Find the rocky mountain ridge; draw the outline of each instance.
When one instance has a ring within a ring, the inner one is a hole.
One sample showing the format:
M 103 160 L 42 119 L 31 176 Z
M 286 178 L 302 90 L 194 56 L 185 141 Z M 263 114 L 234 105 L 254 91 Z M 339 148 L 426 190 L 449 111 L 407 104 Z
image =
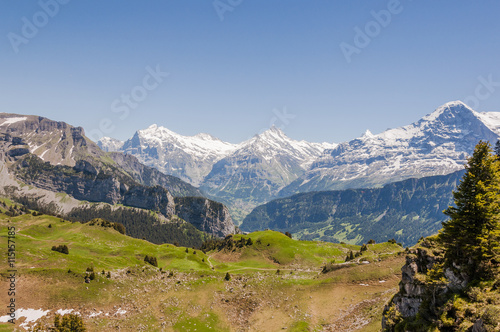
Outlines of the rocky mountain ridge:
M 181 178 L 195 185 L 200 185 L 201 190 L 209 196 L 230 206 L 233 217 L 240 219 L 254 207 L 275 197 L 279 191 L 294 180 L 308 168 L 324 149 L 331 148 L 336 144 L 322 143 L 312 143 L 290 139 L 279 129 L 274 127 L 239 144 L 233 144 L 222 141 L 208 134 L 199 134 L 195 136 L 182 136 L 160 126 L 153 125 L 146 129 L 137 131 L 132 138 L 126 141 L 119 150 L 135 156 L 145 164 Z M 110 138 L 104 138 L 97 143 L 105 149 L 111 150 L 121 144 Z
M 116 153 L 105 153 L 84 135 L 83 129 L 73 127 L 62 122 L 56 122 L 41 117 L 0 114 L 0 143 L 2 150 L 2 168 L 4 178 L 12 178 L 9 197 L 15 197 L 20 188 L 26 184 L 37 188 L 41 194 L 48 192 L 65 193 L 75 200 L 123 205 L 155 211 L 168 221 L 176 216 L 176 204 L 170 190 L 186 194 L 195 194 L 197 202 L 203 202 L 205 208 L 201 208 L 199 203 L 192 206 L 193 210 L 184 215 L 192 219 L 185 220 L 195 224 L 217 236 L 223 236 L 235 232 L 234 225 L 226 207 L 201 196 L 199 190 L 171 176 L 167 176 L 154 169 L 140 164 L 135 157 Z M 189 212 L 189 204 L 185 204 L 178 208 Z M 216 211 L 210 211 L 213 206 L 217 207 Z M 53 200 L 53 204 L 58 205 L 58 200 Z M 3 191 L 8 194 L 5 186 Z
M 280 192 L 280 196 L 287 196 L 294 193 L 310 191 L 376 187 L 387 183 L 406 179 L 406 178 L 448 174 L 463 168 L 467 157 L 471 154 L 479 139 L 495 143 L 500 135 L 500 113 L 495 112 L 485 113 L 478 113 L 460 101 L 445 103 L 429 115 L 410 125 L 388 130 L 376 135 L 367 132 L 362 137 L 340 144 L 333 149 L 327 150 L 315 161 L 306 173 Z
M 210 197 L 215 198 L 227 204 L 239 223 L 255 207 L 278 197 L 285 197 L 302 192 L 380 187 L 385 184 L 406 179 L 449 174 L 462 168 L 477 142 L 481 139 L 494 143 L 500 137 L 500 112 L 478 113 L 460 101 L 453 101 L 440 106 L 433 112 L 412 124 L 383 132 L 375 135 L 368 130 L 364 135 L 356 139 L 338 144 L 300 142 L 291 139 L 278 129 L 273 128 L 237 145 L 227 145 L 225 152 L 208 150 L 204 160 L 183 142 L 180 136 L 161 127 L 153 126 L 146 130 L 148 135 L 139 131 L 122 148 L 152 166 L 164 170 L 169 174 L 175 174 L 195 183 Z M 203 136 L 203 140 L 210 146 L 214 138 Z

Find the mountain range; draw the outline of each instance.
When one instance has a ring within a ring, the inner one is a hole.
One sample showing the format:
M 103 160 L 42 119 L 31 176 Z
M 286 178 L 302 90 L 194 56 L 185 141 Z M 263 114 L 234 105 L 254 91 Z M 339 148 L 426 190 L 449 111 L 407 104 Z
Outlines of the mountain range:
M 97 143 L 105 150 L 117 150 L 136 156 L 141 162 L 169 174 L 177 176 L 198 187 L 208 196 L 227 204 L 236 223 L 240 224 L 252 209 L 273 199 L 303 192 L 379 187 L 392 182 L 413 178 L 448 174 L 462 169 L 468 156 L 479 140 L 496 141 L 500 134 L 500 112 L 478 113 L 460 101 L 454 101 L 445 104 L 413 124 L 385 131 L 376 135 L 367 130 L 360 138 L 338 144 L 332 143 L 314 143 L 292 140 L 279 129 L 274 127 L 244 142 L 237 144 L 226 143 L 206 133 L 190 137 L 179 135 L 165 128 L 153 125 L 146 129 L 137 131 L 131 139 L 122 142 L 109 138 L 104 138 Z
M 86 137 L 82 128 L 73 126 L 38 116 L 0 113 L 0 194 L 23 203 L 29 207 L 65 217 L 78 216 L 78 221 L 86 221 L 108 210 L 111 221 L 131 220 L 128 229 L 134 229 L 139 233 L 148 233 L 155 242 L 161 242 L 171 238 L 167 233 L 194 233 L 199 245 L 204 235 L 195 232 L 196 228 L 211 235 L 222 237 L 235 232 L 234 224 L 226 207 L 205 197 L 197 188 L 171 175 L 166 175 L 155 169 L 141 164 L 135 157 L 117 152 L 104 152 L 96 144 Z M 163 236 L 157 236 L 163 228 Z
M 176 176 L 200 188 L 207 195 L 228 205 L 234 218 L 240 220 L 256 206 L 266 202 L 278 195 L 279 191 L 303 174 L 315 160 L 325 149 L 335 147 L 335 144 L 323 143 L 312 143 L 290 139 L 279 129 L 274 127 L 239 144 L 224 142 L 208 134 L 199 134 L 195 136 L 182 136 L 160 126 L 152 125 L 146 129 L 137 131 L 129 140 L 122 142 L 109 138 L 102 138 L 97 144 L 105 151 L 117 150 L 137 157 L 141 162 L 168 174 Z

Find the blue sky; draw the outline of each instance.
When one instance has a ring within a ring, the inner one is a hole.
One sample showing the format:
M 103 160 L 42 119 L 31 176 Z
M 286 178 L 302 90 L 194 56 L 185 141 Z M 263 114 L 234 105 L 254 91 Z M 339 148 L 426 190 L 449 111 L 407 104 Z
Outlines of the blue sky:
M 478 111 L 500 111 L 500 29 L 500 1 L 360 1 L 291 0 L 141 1 L 100 1 L 54 0 L 28 1 L 4 0 L 0 13 L 0 112 L 36 114 L 84 127 L 87 133 L 126 139 L 137 130 L 156 123 L 184 135 L 206 132 L 233 143 L 247 139 L 274 123 L 294 139 L 339 142 L 358 137 L 368 128 L 374 133 L 414 122 L 447 101 L 467 98 Z M 346 57 L 340 45 L 349 45 L 355 52 Z

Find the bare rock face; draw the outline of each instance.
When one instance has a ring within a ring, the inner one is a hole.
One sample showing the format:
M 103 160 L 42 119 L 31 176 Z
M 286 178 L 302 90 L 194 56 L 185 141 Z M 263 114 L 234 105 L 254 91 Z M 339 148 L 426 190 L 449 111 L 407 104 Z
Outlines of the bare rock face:
M 407 251 L 406 262 L 402 269 L 402 278 L 399 287 L 399 291 L 385 308 L 382 323 L 382 331 L 391 330 L 387 328 L 387 319 L 386 315 L 391 307 L 400 314 L 403 318 L 414 317 L 416 316 L 424 299 L 429 295 L 429 289 L 426 280 L 426 273 L 437 264 L 442 262 L 443 258 L 443 253 L 439 248 L 435 247 L 426 239 L 421 242 L 419 247 Z M 447 286 L 437 286 L 434 290 L 434 295 L 448 291 Z
M 176 197 L 175 200 L 176 205 L 175 210 L 175 214 L 184 220 L 188 221 L 200 230 L 221 237 L 235 233 L 235 227 L 227 207 L 220 203 L 201 197 Z
M 106 153 L 85 136 L 83 128 L 37 116 L 0 113 L 0 168 L 9 176 L 11 197 L 23 197 L 20 183 L 27 184 L 46 193 L 64 193 L 70 196 L 69 201 L 86 201 L 113 204 L 123 204 L 127 206 L 156 211 L 168 220 L 174 216 L 176 205 L 173 195 L 186 196 L 204 196 L 200 190 L 173 176 L 169 176 L 142 164 L 135 157 L 121 153 Z M 234 232 L 235 228 L 228 211 L 223 205 L 204 198 L 194 198 L 185 201 L 179 209 L 187 222 L 194 224 L 198 229 L 206 231 L 215 236 L 225 236 Z M 61 207 L 61 202 L 43 202 L 46 204 L 58 205 L 55 209 L 63 213 L 67 210 Z M 192 211 L 186 202 L 193 202 Z
M 464 273 L 460 273 L 460 267 L 455 265 L 455 269 L 453 271 L 451 268 L 447 268 L 444 270 L 444 274 L 447 279 L 449 282 L 447 287 L 452 290 L 455 291 L 459 291 L 463 289 L 467 286 L 468 280 L 468 276 Z
M 419 278 L 419 274 L 425 274 L 436 262 L 436 258 L 428 255 L 427 251 L 419 248 L 419 249 L 410 250 L 406 258 L 406 263 L 402 268 L 402 279 L 400 285 L 400 292 L 394 297 L 393 302 L 396 306 L 396 309 L 400 312 L 403 317 L 411 317 L 416 315 L 422 301 L 422 297 L 425 292 L 425 286 L 422 279 Z
M 174 198 L 167 190 L 159 186 L 152 187 L 136 186 L 124 193 L 121 201 L 124 205 L 147 209 L 161 212 L 165 216 L 170 217 L 174 214 L 175 208 Z
M 487 332 L 488 330 L 484 327 L 484 323 L 482 319 L 478 319 L 474 324 L 472 328 L 471 332 Z
M 0 113 L 0 132 L 5 136 L 15 137 L 14 140 L 21 140 L 29 152 L 39 156 L 42 160 L 61 165 L 74 166 L 78 160 L 85 156 L 90 156 L 96 158 L 100 157 L 105 154 L 98 146 L 85 136 L 83 128 L 79 127 L 74 127 L 63 122 L 54 121 L 40 116 Z M 20 142 L 11 141 L 15 144 L 20 144 Z
M 197 188 L 185 182 L 174 176 L 164 174 L 156 169 L 143 164 L 134 156 L 118 152 L 113 152 L 108 154 L 108 156 L 137 181 L 142 184 L 148 186 L 154 186 L 158 185 L 167 188 L 172 195 L 176 197 L 204 197 L 204 194 Z

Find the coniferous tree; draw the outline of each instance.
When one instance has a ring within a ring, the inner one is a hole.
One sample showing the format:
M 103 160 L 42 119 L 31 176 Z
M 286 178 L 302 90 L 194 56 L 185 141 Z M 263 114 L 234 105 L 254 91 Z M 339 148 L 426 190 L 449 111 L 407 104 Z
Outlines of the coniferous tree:
M 448 266 L 458 265 L 464 268 L 469 274 L 473 273 L 479 277 L 485 277 L 500 262 L 500 163 L 497 158 L 492 152 L 490 145 L 486 142 L 480 141 L 476 147 L 466 166 L 467 171 L 453 195 L 456 206 L 450 207 L 443 212 L 451 218 L 444 223 L 440 238 L 446 249 L 445 261 Z
M 495 153 L 497 157 L 500 157 L 500 140 L 497 140 L 497 141 L 495 145 Z

